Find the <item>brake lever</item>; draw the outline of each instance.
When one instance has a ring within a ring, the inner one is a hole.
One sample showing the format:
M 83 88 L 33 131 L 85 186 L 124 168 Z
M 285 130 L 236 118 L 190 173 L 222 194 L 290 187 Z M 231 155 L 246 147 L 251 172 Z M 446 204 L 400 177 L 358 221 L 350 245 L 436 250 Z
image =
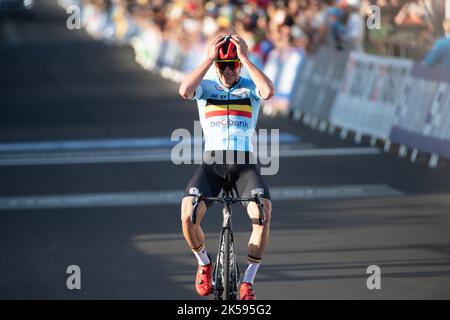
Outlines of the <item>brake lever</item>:
M 197 194 L 192 200 L 193 210 L 192 217 L 191 215 L 191 220 L 192 224 L 196 224 L 197 212 L 198 207 L 200 202 L 204 197 L 204 195 L 202 194 Z

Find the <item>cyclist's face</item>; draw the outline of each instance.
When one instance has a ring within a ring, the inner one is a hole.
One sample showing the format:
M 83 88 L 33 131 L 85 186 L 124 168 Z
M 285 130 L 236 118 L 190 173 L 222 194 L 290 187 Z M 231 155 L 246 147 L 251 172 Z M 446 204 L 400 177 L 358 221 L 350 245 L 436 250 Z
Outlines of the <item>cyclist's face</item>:
M 239 78 L 240 67 L 238 67 L 234 69 L 229 66 L 227 66 L 223 69 L 221 69 L 216 66 L 216 71 L 218 75 L 219 79 L 223 85 L 227 87 L 231 87 Z

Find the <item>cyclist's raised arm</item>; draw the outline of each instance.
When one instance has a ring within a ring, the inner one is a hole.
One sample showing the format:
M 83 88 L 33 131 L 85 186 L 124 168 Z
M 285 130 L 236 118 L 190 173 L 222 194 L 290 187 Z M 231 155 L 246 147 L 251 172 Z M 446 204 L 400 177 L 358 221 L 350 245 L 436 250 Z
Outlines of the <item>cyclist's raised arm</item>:
M 269 99 L 273 96 L 275 91 L 274 86 L 271 80 L 256 66 L 252 63 L 248 57 L 248 49 L 244 39 L 236 35 L 233 35 L 231 41 L 236 45 L 237 49 L 238 56 L 242 64 L 247 70 L 249 73 L 251 78 L 259 91 L 261 97 L 265 100 Z
M 201 64 L 189 74 L 186 77 L 181 84 L 179 90 L 179 94 L 185 99 L 192 99 L 197 88 L 207 72 L 213 63 L 217 55 L 219 47 L 225 42 L 225 38 L 221 35 L 214 39 L 210 44 L 208 48 L 208 55 L 205 61 Z

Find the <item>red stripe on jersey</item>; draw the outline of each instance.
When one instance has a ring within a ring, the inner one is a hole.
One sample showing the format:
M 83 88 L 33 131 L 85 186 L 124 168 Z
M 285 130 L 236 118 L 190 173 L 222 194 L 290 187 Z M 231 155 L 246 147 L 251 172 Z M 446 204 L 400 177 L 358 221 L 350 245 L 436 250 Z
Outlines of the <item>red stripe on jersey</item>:
M 241 111 L 233 110 L 229 110 L 227 113 L 227 110 L 222 110 L 224 111 L 214 111 L 206 112 L 205 116 L 206 118 L 218 116 L 226 116 L 228 112 L 228 115 L 233 115 L 246 117 L 251 118 L 252 114 L 251 112 Z

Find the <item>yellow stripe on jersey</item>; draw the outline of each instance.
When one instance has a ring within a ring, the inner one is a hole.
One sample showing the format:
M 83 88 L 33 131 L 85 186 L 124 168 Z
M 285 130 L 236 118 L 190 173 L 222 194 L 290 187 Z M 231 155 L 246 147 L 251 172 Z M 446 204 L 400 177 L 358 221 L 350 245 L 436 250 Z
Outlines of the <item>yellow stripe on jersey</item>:
M 248 112 L 252 112 L 252 107 L 248 105 L 236 105 L 230 104 L 229 106 L 229 110 L 244 111 Z M 206 112 L 215 111 L 223 111 L 228 109 L 226 105 L 216 106 L 218 105 L 207 105 L 205 109 Z

